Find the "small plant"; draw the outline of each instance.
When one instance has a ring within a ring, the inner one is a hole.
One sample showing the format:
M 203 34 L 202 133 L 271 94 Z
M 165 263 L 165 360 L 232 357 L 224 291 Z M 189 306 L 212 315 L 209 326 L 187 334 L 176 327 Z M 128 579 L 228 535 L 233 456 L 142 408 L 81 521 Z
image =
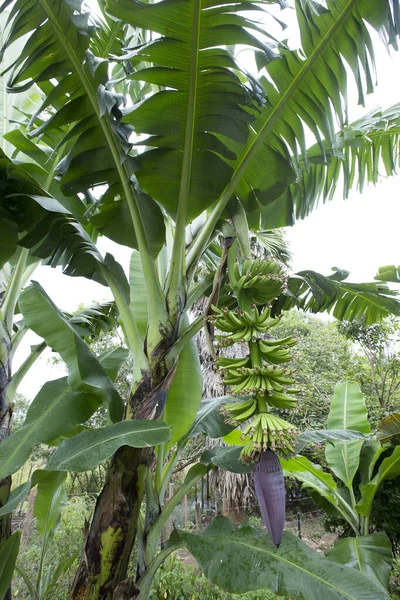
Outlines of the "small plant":
M 69 597 L 71 582 L 71 570 L 75 564 L 78 557 L 82 541 L 82 532 L 85 519 L 89 518 L 93 505 L 93 499 L 87 495 L 71 498 L 67 504 L 61 474 L 39 472 L 37 477 L 42 477 L 38 485 L 38 492 L 35 503 L 36 530 L 33 535 L 28 548 L 24 549 L 20 554 L 17 570 L 19 577 L 15 577 L 15 585 L 13 591 L 13 598 L 31 600 L 62 600 Z
M 375 497 L 383 481 L 394 479 L 400 472 L 400 446 L 391 447 L 390 442 L 394 440 L 399 428 L 398 415 L 386 419 L 379 425 L 377 435 L 372 435 L 367 416 L 365 400 L 357 384 L 352 381 L 336 386 L 327 422 L 325 458 L 332 474 L 324 471 L 319 464 L 314 463 L 304 456 L 291 459 L 284 464 L 284 472 L 286 476 L 295 478 L 304 483 L 302 487 L 311 488 L 313 498 L 331 517 L 338 518 L 346 523 L 342 533 L 356 537 L 342 537 L 327 554 L 330 560 L 353 567 L 366 573 L 383 587 L 388 588 L 392 559 L 392 549 L 390 539 L 384 531 L 370 533 L 371 514 Z M 343 440 L 329 438 L 342 429 Z

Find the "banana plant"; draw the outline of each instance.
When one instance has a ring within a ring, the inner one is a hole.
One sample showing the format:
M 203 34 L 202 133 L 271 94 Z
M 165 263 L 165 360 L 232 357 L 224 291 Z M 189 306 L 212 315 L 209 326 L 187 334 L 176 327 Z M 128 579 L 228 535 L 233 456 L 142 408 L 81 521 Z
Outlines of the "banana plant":
M 76 598 L 110 598 L 115 594 L 148 597 L 125 577 L 135 538 L 143 541 L 160 514 L 160 498 L 171 461 L 168 453 L 192 426 L 201 397 L 201 369 L 192 338 L 202 325 L 202 318 L 189 322 L 191 304 L 207 292 L 216 305 L 226 268 L 224 246 L 214 278 L 198 279 L 198 264 L 221 230 L 225 240 L 238 236 L 241 260 L 251 255 L 246 229 L 280 227 L 311 212 L 329 181 L 330 190 L 337 184 L 342 169 L 353 185 L 375 177 L 362 160 L 372 152 L 368 140 L 350 162 L 341 150 L 346 138 L 347 64 L 357 84 L 360 98 L 372 88 L 373 54 L 370 25 L 395 47 L 398 30 L 398 0 L 344 0 L 322 3 L 300 0 L 295 4 L 302 51 L 290 50 L 270 33 L 269 25 L 276 17 L 268 9 L 284 2 L 241 2 L 232 6 L 200 1 L 170 0 L 152 4 L 122 0 L 107 0 L 100 22 L 85 11 L 80 2 L 52 0 L 4 0 L 0 12 L 10 11 L 3 53 L 24 37 L 24 47 L 7 71 L 7 90 L 17 94 L 37 85 L 42 99 L 38 108 L 26 117 L 26 126 L 7 133 L 6 138 L 24 158 L 24 166 L 12 165 L 7 172 L 7 181 L 39 186 L 39 192 L 21 191 L 18 196 L 4 196 L 5 221 L 15 228 L 19 216 L 33 208 L 35 219 L 26 221 L 16 244 L 30 255 L 48 259 L 50 265 L 62 264 L 67 275 L 88 277 L 111 287 L 128 347 L 135 359 L 130 397 L 123 407 L 105 371 L 77 339 L 44 292 L 36 284 L 26 290 L 19 304 L 28 325 L 59 352 L 69 368 L 68 378 L 40 394 L 28 422 L 30 443 L 50 436 L 42 424 L 39 408 L 47 405 L 51 392 L 57 400 L 54 407 L 69 406 L 71 416 L 65 424 L 72 430 L 82 421 L 84 407 L 106 403 L 122 446 L 115 445 L 106 484 L 99 497 L 72 595 Z M 152 445 L 135 447 L 124 428 L 136 427 L 139 419 L 154 421 L 163 417 L 171 428 L 171 439 L 162 441 L 165 429 L 162 423 Z M 98 232 L 133 249 L 129 284 L 121 267 L 109 253 L 103 257 L 94 242 Z M 381 157 L 390 172 L 395 172 L 387 149 L 397 145 L 397 131 L 390 126 L 399 117 L 395 109 L 382 120 L 389 125 L 372 155 Z M 52 465 L 66 468 L 65 455 L 73 457 L 75 443 L 81 450 L 97 436 L 83 431 L 58 447 Z M 163 555 L 154 555 L 154 544 L 140 550 L 138 581 L 146 577 L 175 545 L 173 539 Z M 226 46 L 244 45 L 253 51 L 261 76 L 248 75 Z M 305 174 L 316 152 L 307 157 L 306 128 L 313 134 L 323 159 L 318 180 L 308 181 Z M 186 247 L 186 225 L 205 211 L 208 218 Z M 365 296 L 360 306 L 376 305 L 377 284 Z M 381 311 L 396 310 L 397 302 L 383 293 Z M 145 496 L 147 512 L 144 525 L 140 518 L 140 508 Z M 145 31 L 140 44 L 131 37 L 135 30 Z M 106 446 L 111 435 L 109 431 L 99 434 Z M 262 17 L 261 24 L 248 18 L 251 12 Z M 156 444 L 156 467 L 153 473 L 153 449 Z M 334 174 L 328 169 L 339 155 Z M 294 192 L 307 185 L 307 194 Z M 15 451 L 15 464 L 24 459 Z M 77 400 L 86 393 L 87 405 Z M 54 420 L 47 421 L 54 436 Z M 10 458 L 6 469 L 15 469 Z M 353 173 L 360 166 L 358 178 Z
M 56 570 L 52 579 L 50 570 L 46 569 L 46 560 L 48 553 L 49 545 L 60 520 L 62 507 L 66 504 L 67 498 L 64 486 L 67 474 L 62 472 L 55 472 L 35 471 L 32 478 L 37 484 L 37 494 L 34 507 L 34 514 L 36 521 L 36 528 L 41 539 L 41 551 L 36 581 L 32 583 L 21 565 L 18 568 L 18 572 L 23 578 L 28 588 L 31 600 L 38 600 L 47 598 L 62 572 L 64 565 L 60 565 L 60 568 Z M 68 563 L 64 566 L 68 569 Z
M 22 364 L 17 370 L 13 372 L 13 359 L 18 347 L 28 330 L 27 324 L 21 317 L 18 307 L 21 291 L 32 276 L 41 261 L 40 257 L 34 256 L 27 250 L 18 246 L 18 240 L 27 225 L 22 218 L 17 226 L 8 220 L 6 211 L 2 211 L 2 222 L 5 236 L 0 258 L 0 390 L 0 443 L 10 434 L 13 408 L 18 386 L 47 346 L 44 340 L 32 348 Z M 117 327 L 117 316 L 115 303 L 105 303 L 91 308 L 73 316 L 69 314 L 69 321 L 81 335 L 89 340 L 101 332 Z M 8 195 L 23 193 L 38 193 L 39 189 L 33 180 L 26 184 L 19 185 L 17 181 L 5 185 L 3 192 Z M 0 509 L 7 503 L 11 479 L 7 476 L 0 484 Z M 0 517 L 0 539 L 7 539 L 10 532 L 10 517 Z M 12 162 L 3 155 L 1 159 L 5 184 L 7 181 L 6 170 L 12 166 Z M 27 210 L 24 218 L 35 220 L 35 216 Z
M 366 574 L 387 589 L 392 562 L 391 542 L 385 532 L 370 532 L 370 518 L 373 500 L 383 482 L 400 475 L 400 446 L 388 446 L 389 441 L 398 435 L 398 415 L 390 417 L 381 424 L 376 435 L 373 436 L 368 422 L 365 401 L 357 383 L 348 382 L 336 386 L 327 422 L 327 431 L 337 429 L 356 431 L 365 435 L 366 439 L 339 441 L 328 440 L 325 452 L 329 473 L 303 456 L 283 462 L 283 468 L 285 476 L 295 478 L 303 483 L 303 487 L 311 491 L 313 497 L 327 513 L 345 520 L 353 531 L 354 537 L 341 538 L 327 554 L 329 559 L 342 564 L 350 566 Z

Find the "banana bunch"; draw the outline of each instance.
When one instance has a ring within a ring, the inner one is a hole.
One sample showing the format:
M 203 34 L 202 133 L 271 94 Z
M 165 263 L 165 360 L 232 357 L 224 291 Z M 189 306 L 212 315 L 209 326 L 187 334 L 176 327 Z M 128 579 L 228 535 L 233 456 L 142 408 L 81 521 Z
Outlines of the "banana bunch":
M 287 284 L 286 279 L 281 266 L 275 261 L 247 258 L 240 264 L 237 259 L 229 273 L 231 289 L 237 294 L 243 294 L 253 303 L 260 305 L 265 305 L 279 295 Z
M 281 409 L 290 409 L 295 407 L 297 402 L 295 396 L 299 391 L 294 385 L 294 381 L 289 370 L 281 366 L 292 359 L 288 349 L 297 342 L 292 336 L 274 340 L 270 335 L 270 329 L 278 323 L 279 319 L 271 317 L 271 302 L 281 291 L 286 282 L 281 265 L 275 261 L 246 259 L 240 262 L 234 258 L 232 246 L 228 258 L 228 270 L 230 285 L 236 296 L 240 308 L 233 310 L 213 306 L 214 315 L 209 318 L 221 333 L 216 336 L 221 347 L 227 347 L 239 342 L 248 344 L 249 352 L 246 356 L 239 358 L 219 357 L 217 361 L 218 368 L 222 372 L 225 385 L 231 386 L 231 395 L 240 397 L 237 401 L 226 404 L 220 409 L 227 423 L 238 427 L 248 421 L 241 438 L 247 442 L 242 451 L 241 456 L 243 461 L 252 461 L 269 448 L 286 457 L 294 453 L 295 429 L 291 424 L 268 412 L 269 406 Z
M 220 331 L 229 335 L 217 335 L 216 337 L 220 346 L 228 346 L 238 342 L 248 342 L 257 340 L 261 334 L 265 334 L 269 328 L 280 320 L 269 318 L 270 311 L 268 306 L 263 310 L 259 311 L 255 304 L 253 305 L 251 312 L 247 312 L 239 308 L 234 310 L 229 310 L 226 308 L 220 309 L 212 305 L 212 307 L 216 315 L 209 318 Z
M 265 451 L 269 448 L 287 458 L 295 454 L 294 447 L 297 433 L 291 424 L 276 416 L 266 413 L 259 413 L 244 430 L 242 436 L 243 441 L 250 436 L 250 441 L 244 446 L 241 455 L 242 462 L 252 462 L 258 457 L 261 452 Z
M 245 421 L 249 419 L 256 414 L 257 410 L 257 400 L 252 397 L 250 399 L 244 400 L 240 402 L 231 403 L 227 404 L 221 406 L 221 413 L 226 417 L 225 422 L 236 426 Z
M 283 369 L 277 369 L 275 364 L 272 366 L 264 364 L 263 366 L 244 367 L 224 369 L 224 384 L 234 386 L 231 392 L 234 394 L 242 393 L 244 389 L 249 393 L 259 393 L 262 397 L 266 394 L 272 396 L 274 392 L 293 393 L 297 393 L 298 389 L 292 390 L 286 387 L 294 384 L 294 380 L 290 376 L 290 371 Z

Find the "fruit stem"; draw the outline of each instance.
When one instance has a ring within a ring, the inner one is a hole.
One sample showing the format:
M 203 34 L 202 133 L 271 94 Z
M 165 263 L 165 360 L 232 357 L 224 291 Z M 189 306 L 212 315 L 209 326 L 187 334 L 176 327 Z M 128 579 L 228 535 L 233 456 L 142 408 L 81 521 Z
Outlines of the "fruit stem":
M 261 352 L 259 347 L 258 342 L 249 342 L 249 346 L 250 354 L 252 365 L 253 367 L 258 366 L 262 367 L 262 361 Z
M 259 394 L 257 394 L 256 399 L 257 399 L 258 413 L 267 413 L 268 411 L 267 402 L 265 398 Z

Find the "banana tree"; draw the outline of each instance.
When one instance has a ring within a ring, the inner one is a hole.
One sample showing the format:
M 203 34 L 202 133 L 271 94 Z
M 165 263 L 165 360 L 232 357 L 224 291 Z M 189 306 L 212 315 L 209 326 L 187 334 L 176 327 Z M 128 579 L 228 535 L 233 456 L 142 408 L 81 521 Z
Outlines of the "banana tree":
M 382 159 L 389 172 L 395 171 L 390 152 L 397 144 L 396 109 L 383 119 L 386 129 L 379 127 L 371 163 L 371 145 L 361 130 L 359 150 L 346 152 L 346 65 L 350 65 L 362 99 L 365 79 L 370 92 L 373 51 L 368 25 L 381 32 L 388 42 L 396 46 L 398 1 L 343 0 L 322 5 L 304 0 L 295 3 L 303 52 L 293 51 L 275 41 L 267 26 L 250 20 L 244 10 L 273 19 L 267 8 L 281 2 L 241 2 L 234 6 L 177 0 L 153 4 L 108 0 L 103 20 L 93 21 L 77 1 L 4 1 L 0 10 L 11 9 L 4 49 L 27 35 L 24 48 L 9 70 L 8 89 L 15 94 L 37 84 L 44 98 L 37 110 L 27 117 L 29 132 L 9 132 L 6 139 L 32 161 L 9 171 L 9 178 L 40 185 L 40 193 L 22 192 L 14 201 L 23 214 L 34 202 L 38 216 L 17 244 L 54 265 L 62 263 L 67 274 L 90 277 L 112 288 L 127 344 L 134 357 L 133 386 L 122 417 L 122 404 L 101 365 L 91 359 L 42 290 L 34 285 L 21 296 L 20 307 L 29 326 L 62 355 L 71 373 L 54 393 L 57 400 L 69 396 L 72 416 L 66 424 L 71 430 L 84 419 L 76 394 L 87 393 L 93 407 L 100 401 L 108 404 L 113 428 L 122 424 L 106 483 L 99 497 L 74 589 L 73 597 L 90 598 L 139 595 L 134 583 L 125 580 L 129 558 L 137 533 L 142 541 L 159 516 L 159 501 L 171 461 L 166 454 L 192 425 L 201 396 L 201 371 L 192 338 L 202 325 L 202 318 L 189 323 L 189 311 L 194 300 L 208 291 L 216 305 L 226 267 L 227 241 L 237 235 L 239 260 L 249 257 L 248 225 L 256 229 L 284 226 L 309 213 L 321 196 L 336 185 L 342 169 L 352 184 L 374 179 L 373 162 Z M 153 474 L 153 449 L 128 445 L 124 422 L 166 418 L 172 433 L 171 442 L 156 440 L 157 466 Z M 138 251 L 132 254 L 130 286 L 120 266 L 110 254 L 103 257 L 93 243 L 93 229 Z M 217 275 L 198 280 L 196 272 L 202 256 L 221 230 L 226 241 Z M 247 74 L 225 47 L 244 44 L 253 49 L 261 74 L 258 80 Z M 141 553 L 138 580 L 157 566 L 165 554 L 154 556 L 153 545 Z M 28 424 L 29 431 L 43 431 L 38 409 L 51 397 L 49 388 L 37 400 Z M 206 221 L 186 248 L 186 224 L 207 210 Z M 305 138 L 306 127 L 314 134 L 322 159 L 308 154 Z M 149 32 L 140 45 L 132 42 L 132 27 Z M 367 306 L 376 305 L 377 285 L 367 293 Z M 90 433 L 74 442 L 80 448 L 93 443 Z M 383 308 L 397 310 L 394 299 L 383 295 Z M 147 513 L 144 525 L 140 521 L 140 508 L 145 494 Z M 127 103 L 120 88 L 139 94 Z M 48 323 L 54 323 L 63 334 L 55 338 Z M 311 181 L 307 176 L 308 169 L 319 174 Z M 56 156 L 57 168 L 45 171 Z M 104 445 L 112 432 L 101 432 Z M 8 211 L 7 220 L 15 223 L 15 215 Z M 335 133 L 335 116 L 342 129 Z M 52 466 L 68 465 L 65 458 Z M 353 174 L 360 165 L 358 180 Z
M 283 464 L 284 474 L 289 477 L 293 477 L 302 482 L 304 487 L 311 490 L 313 498 L 331 515 L 345 520 L 353 530 L 355 537 L 341 538 L 327 554 L 330 559 L 342 564 L 351 566 L 368 575 L 387 588 L 392 564 L 392 555 L 390 539 L 384 532 L 370 533 L 370 518 L 373 500 L 382 483 L 400 475 L 400 446 L 391 447 L 386 443 L 398 436 L 398 414 L 385 420 L 380 427 L 376 436 L 372 435 L 368 421 L 365 400 L 357 384 L 352 381 L 336 386 L 327 423 L 327 430 L 353 430 L 365 435 L 366 440 L 328 441 L 325 454 L 330 473 L 325 471 L 304 456 L 290 459 Z

